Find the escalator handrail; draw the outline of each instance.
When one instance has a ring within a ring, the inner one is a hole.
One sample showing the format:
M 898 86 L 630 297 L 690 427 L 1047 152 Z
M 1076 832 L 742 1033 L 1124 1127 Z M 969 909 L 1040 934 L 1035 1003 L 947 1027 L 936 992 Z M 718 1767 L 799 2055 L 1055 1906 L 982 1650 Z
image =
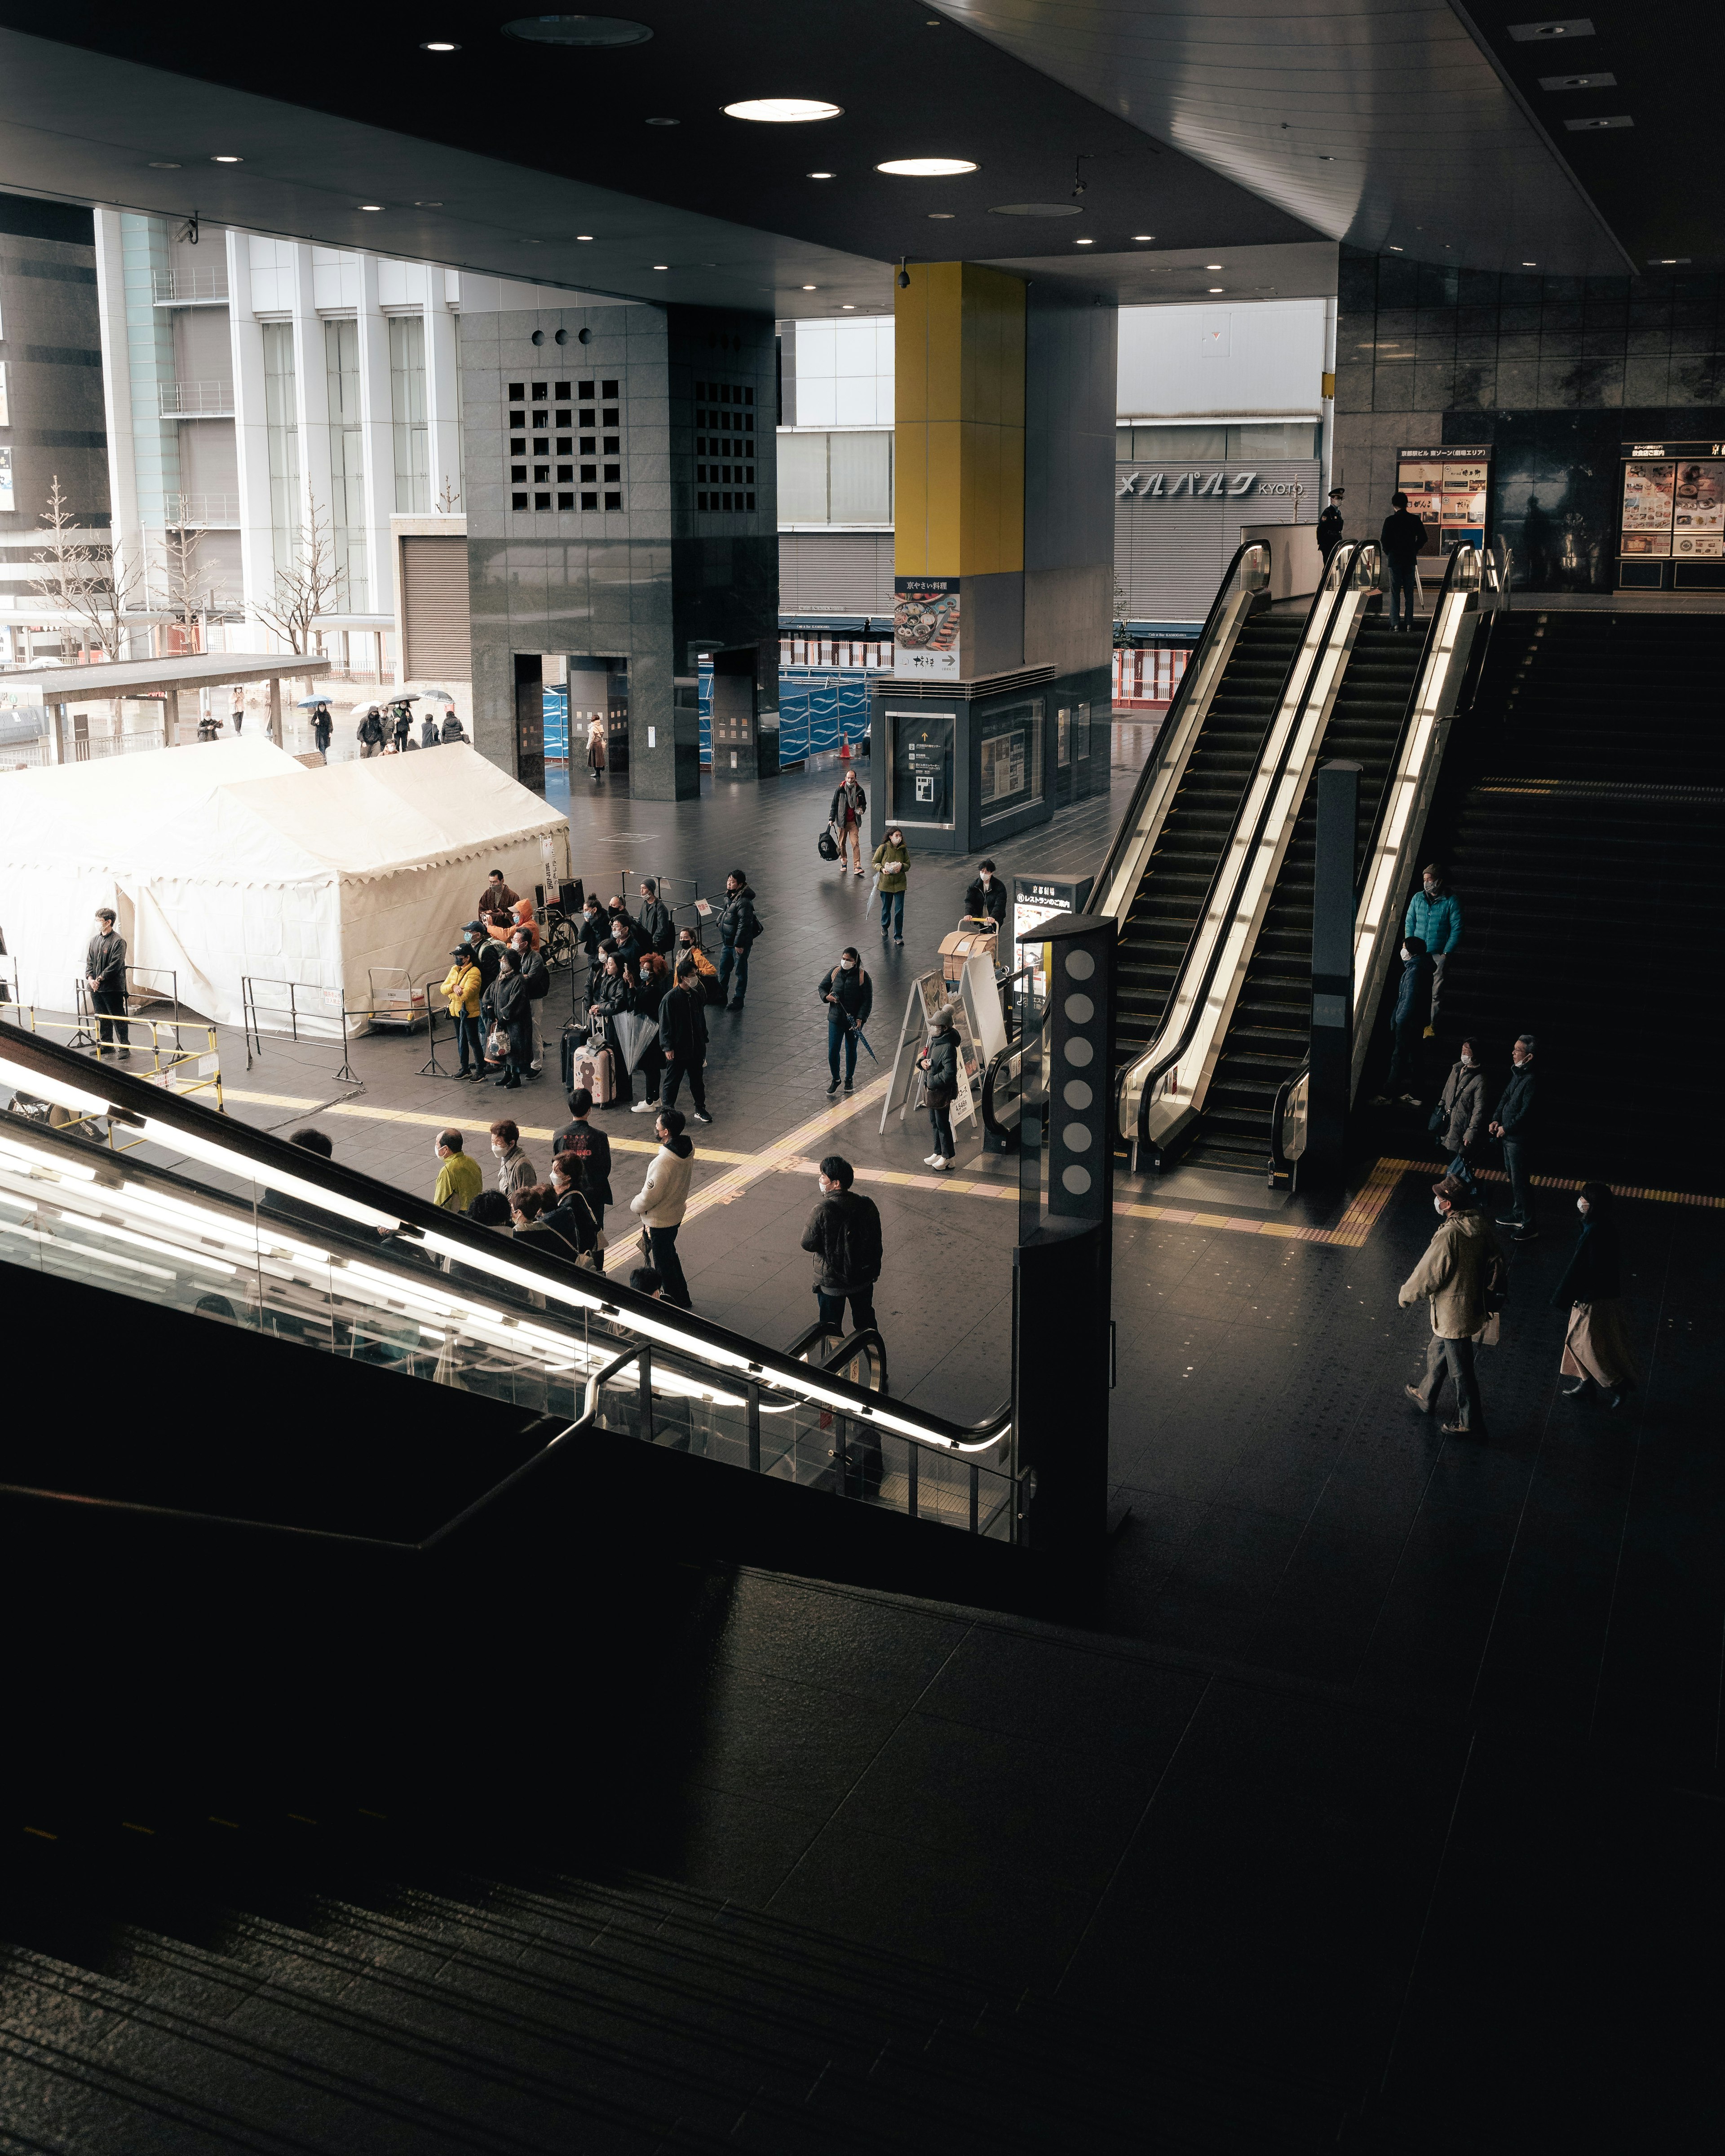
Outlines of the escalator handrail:
M 999 1122 L 993 1113 L 992 1095 L 996 1074 L 1006 1066 L 1012 1058 L 1023 1054 L 1024 1042 L 1020 1040 L 1008 1044 L 997 1051 L 988 1064 L 983 1075 L 980 1093 L 981 1112 L 984 1127 L 997 1138 L 1009 1136 L 1007 1127 Z
M 1117 823 L 1115 833 L 1082 911 L 1087 914 L 1099 911 L 1119 854 L 1136 837 L 1138 813 L 1147 791 L 1153 783 L 1184 713 L 1185 706 L 1203 675 L 1204 660 L 1215 639 L 1246 555 L 1260 549 L 1274 565 L 1271 542 L 1244 542 L 1236 548 L 1209 609 L 1204 624 L 1145 762 L 1127 808 Z M 1268 591 L 1268 574 L 1263 589 Z
M 1310 1073 L 1309 1051 L 1278 1089 L 1272 1107 L 1271 1137 L 1271 1164 L 1273 1172 L 1290 1170 L 1293 1163 L 1283 1150 L 1282 1131 L 1287 1101 L 1294 1088 Z
M 315 1186 L 385 1219 L 410 1245 L 430 1235 L 462 1249 L 461 1261 L 483 1277 L 496 1274 L 500 1261 L 590 1306 L 590 1313 L 635 1333 L 638 1342 L 696 1359 L 709 1358 L 735 1383 L 757 1378 L 778 1389 L 807 1394 L 818 1373 L 822 1405 L 921 1425 L 892 1433 L 947 1452 L 982 1447 L 1010 1429 L 1009 1410 L 975 1424 L 957 1424 L 929 1410 L 876 1395 L 691 1312 L 673 1310 L 610 1277 L 536 1249 L 501 1244 L 496 1231 L 199 1104 L 0 1019 L 0 1056 L 12 1069 L 100 1099 L 128 1121 L 153 1124 L 171 1151 L 176 1132 L 193 1142 L 185 1148 L 195 1161 L 198 1142 L 244 1157 L 245 1178 L 260 1187 Z M 45 1133 L 107 1159 L 113 1157 L 99 1142 L 60 1131 Z M 0 1096 L 31 1091 L 26 1077 L 0 1078 Z M 338 1242 L 354 1239 L 333 1214 L 320 1232 Z M 221 1194 L 193 1182 L 204 1198 Z
M 1314 616 L 1324 609 L 1324 624 L 1285 739 L 1278 764 L 1265 789 L 1253 833 L 1242 854 L 1225 910 L 1225 917 L 1231 919 L 1253 863 L 1299 730 L 1299 722 L 1318 677 L 1336 616 L 1355 575 L 1371 555 L 1375 574 L 1377 550 L 1374 542 L 1347 542 L 1332 553 L 1273 707 L 1254 760 L 1254 773 L 1275 727 Z M 1186 1052 L 1204 1009 L 1227 938 L 1225 932 L 1215 937 L 1198 992 L 1193 997 L 1179 1041 L 1147 1070 L 1140 1085 L 1136 1141 L 1143 1143 L 1153 1089 Z M 1226 841 L 1173 981 L 1169 1003 L 1178 998 L 1196 941 L 1211 915 L 1232 847 L 1237 822 Z M 1137 1064 L 1127 1064 L 1118 1075 L 1114 1086 L 1113 1112 L 1117 1128 L 1122 1101 Z

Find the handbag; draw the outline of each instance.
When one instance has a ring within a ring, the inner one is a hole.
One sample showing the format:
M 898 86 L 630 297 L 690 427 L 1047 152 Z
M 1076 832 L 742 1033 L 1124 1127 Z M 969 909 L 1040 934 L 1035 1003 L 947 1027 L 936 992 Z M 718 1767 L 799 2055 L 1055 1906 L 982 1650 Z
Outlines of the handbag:
M 1487 1315 L 1481 1327 L 1471 1337 L 1474 1345 L 1483 1348 L 1492 1348 L 1501 1343 L 1501 1313 L 1494 1311 Z
M 494 1025 L 486 1039 L 486 1053 L 490 1060 L 499 1061 L 506 1059 L 510 1052 L 510 1040 L 508 1034 L 503 1028 Z
M 817 843 L 819 855 L 822 860 L 830 862 L 839 858 L 839 848 L 834 835 L 833 825 L 829 823 L 819 834 Z

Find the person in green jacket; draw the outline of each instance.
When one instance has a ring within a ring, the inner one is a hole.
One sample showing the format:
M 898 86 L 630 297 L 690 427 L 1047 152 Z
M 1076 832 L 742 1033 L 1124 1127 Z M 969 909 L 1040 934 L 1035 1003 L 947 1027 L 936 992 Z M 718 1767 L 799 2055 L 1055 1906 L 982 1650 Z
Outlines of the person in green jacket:
M 886 841 L 875 848 L 871 860 L 877 875 L 880 904 L 880 923 L 883 937 L 891 932 L 896 944 L 902 945 L 903 909 L 911 857 L 901 828 L 895 826 L 889 829 Z
M 439 1132 L 434 1147 L 440 1166 L 433 1198 L 438 1207 L 464 1214 L 483 1188 L 483 1174 L 479 1163 L 465 1152 L 463 1132 L 452 1127 Z

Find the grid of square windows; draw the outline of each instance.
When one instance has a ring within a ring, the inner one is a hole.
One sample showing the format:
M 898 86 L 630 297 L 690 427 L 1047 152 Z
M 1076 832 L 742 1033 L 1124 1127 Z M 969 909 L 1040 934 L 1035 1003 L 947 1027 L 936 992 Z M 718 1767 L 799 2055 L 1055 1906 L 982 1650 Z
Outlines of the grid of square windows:
M 755 393 L 752 385 L 701 379 L 694 383 L 696 510 L 706 513 L 747 513 L 755 511 Z
M 507 382 L 508 465 L 512 511 L 620 511 L 624 506 L 621 434 L 621 382 L 616 379 L 593 378 Z

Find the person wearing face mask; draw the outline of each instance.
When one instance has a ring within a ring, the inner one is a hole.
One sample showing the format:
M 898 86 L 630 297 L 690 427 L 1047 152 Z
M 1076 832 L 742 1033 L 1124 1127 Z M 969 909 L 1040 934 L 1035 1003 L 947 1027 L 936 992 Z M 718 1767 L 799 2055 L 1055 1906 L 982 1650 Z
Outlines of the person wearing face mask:
M 936 1148 L 924 1163 L 937 1173 L 950 1173 L 956 1150 L 951 1123 L 951 1106 L 957 1096 L 957 1045 L 952 1009 L 943 1008 L 934 1014 L 927 1042 L 918 1062 L 926 1076 L 926 1096 Z
M 1373 1099 L 1372 1106 L 1387 1106 L 1398 1098 L 1408 1106 L 1421 1105 L 1411 1089 L 1416 1075 L 1417 1057 L 1429 1009 L 1432 963 L 1420 937 L 1409 936 L 1401 948 L 1402 968 L 1392 1020 L 1394 1048 L 1384 1091 Z
M 1483 1137 L 1486 1126 L 1485 1080 L 1472 1040 L 1462 1041 L 1458 1061 L 1451 1067 L 1428 1127 L 1450 1157 L 1448 1173 L 1472 1182 L 1470 1154 Z
M 1519 1035 L 1512 1050 L 1512 1070 L 1488 1127 L 1489 1135 L 1501 1144 L 1512 1193 L 1511 1211 L 1498 1219 L 1497 1225 L 1514 1229 L 1517 1242 L 1537 1240 L 1532 1186 L 1527 1147 L 1533 1127 L 1535 1086 L 1533 1034 Z
M 685 961 L 694 967 L 705 1005 L 712 1006 L 723 1003 L 724 994 L 717 969 L 706 952 L 696 932 L 686 927 L 678 932 L 673 963 L 674 968 L 680 968 Z
M 1445 888 L 1442 868 L 1431 863 L 1422 872 L 1422 888 L 1409 899 L 1404 921 L 1404 934 L 1421 939 L 1433 962 L 1429 1019 L 1425 1027 L 1425 1037 L 1433 1037 L 1437 1029 L 1446 959 L 1458 947 L 1461 929 L 1461 913 L 1458 899 Z
M 1613 1194 L 1608 1183 L 1592 1181 L 1584 1185 L 1576 1204 L 1583 1222 L 1569 1263 L 1552 1296 L 1553 1306 L 1569 1312 L 1559 1374 L 1575 1381 L 1564 1389 L 1564 1397 L 1576 1400 L 1600 1396 L 1609 1408 L 1618 1409 L 1637 1381 L 1639 1373 L 1630 1338 L 1621 1285 L 1621 1255 Z
M 855 947 L 845 947 L 838 964 L 819 982 L 816 993 L 827 1009 L 829 1072 L 829 1098 L 840 1091 L 840 1051 L 844 1053 L 843 1091 L 853 1091 L 859 1029 L 866 1024 L 872 1007 L 872 983 L 862 967 Z
M 513 1120 L 506 1119 L 494 1122 L 490 1127 L 491 1152 L 497 1163 L 495 1188 L 511 1198 L 517 1191 L 535 1185 L 538 1179 L 530 1159 L 521 1147 L 519 1128 Z
M 1399 1304 L 1404 1309 L 1424 1299 L 1430 1305 L 1430 1333 L 1422 1382 L 1404 1387 L 1407 1395 L 1425 1413 L 1434 1412 L 1446 1378 L 1455 1385 L 1455 1420 L 1442 1425 L 1443 1435 L 1485 1436 L 1485 1422 L 1475 1369 L 1474 1340 L 1493 1312 L 1506 1276 L 1502 1250 L 1466 1183 L 1447 1175 L 1433 1186 L 1433 1204 L 1440 1222 L 1423 1258 L 1399 1291 Z

